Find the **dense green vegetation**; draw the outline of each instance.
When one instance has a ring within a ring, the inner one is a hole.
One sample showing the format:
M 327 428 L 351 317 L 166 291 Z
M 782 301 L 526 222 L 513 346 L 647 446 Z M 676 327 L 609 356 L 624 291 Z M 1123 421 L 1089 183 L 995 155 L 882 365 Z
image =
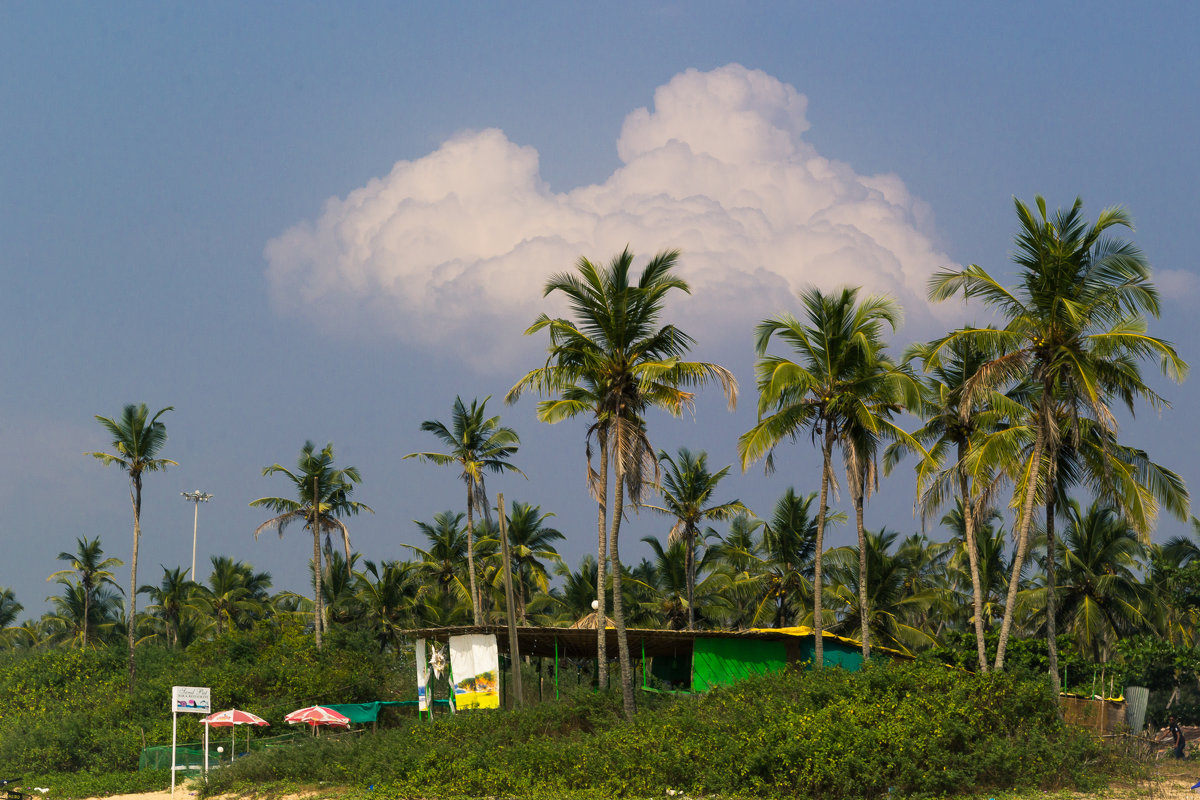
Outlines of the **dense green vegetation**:
M 617 696 L 578 692 L 563 701 L 516 711 L 463 714 L 345 740 L 319 740 L 255 755 L 212 775 L 206 791 L 218 793 L 284 785 L 336 784 L 364 789 L 373 785 L 372 797 L 451 796 L 527 796 L 662 797 L 668 788 L 691 796 L 834 797 L 931 796 L 1006 788 L 1074 786 L 1100 777 L 1102 754 L 1096 741 L 1061 724 L 1044 680 L 1004 674 L 973 676 L 950 669 L 882 661 L 855 675 L 834 669 L 817 672 L 785 672 L 692 698 L 655 699 L 630 722 L 624 721 Z
M 288 772 L 289 756 L 250 759 L 229 776 L 258 768 L 278 778 L 328 780 L 364 771 L 401 793 L 409 779 L 377 760 L 389 736 L 420 744 L 407 766 L 447 792 L 589 790 L 638 793 L 667 783 L 690 791 L 854 793 L 843 781 L 854 774 L 872 794 L 890 786 L 933 795 L 970 780 L 1056 784 L 1076 774 L 1058 758 L 1083 746 L 1056 728 L 1034 674 L 1080 694 L 1117 693 L 1129 681 L 1151 686 L 1153 721 L 1168 704 L 1184 721 L 1200 721 L 1196 689 L 1200 663 L 1200 522 L 1191 516 L 1192 535 L 1150 543 L 1159 511 L 1190 518 L 1184 479 L 1117 435 L 1117 413 L 1166 403 L 1141 372 L 1149 361 L 1180 381 L 1188 368 L 1171 344 L 1148 334 L 1159 303 L 1145 256 L 1116 233 L 1131 222 L 1118 208 L 1087 224 L 1079 204 L 1052 214 L 1039 197 L 1034 209 L 1017 202 L 1016 283 L 1009 289 L 975 264 L 933 276 L 930 299 L 979 298 L 995 316 L 995 326 L 971 324 L 897 353 L 885 336 L 901 323 L 897 302 L 856 289 L 802 291 L 799 312 L 766 319 L 756 329 L 757 422 L 737 440 L 740 467 L 773 466 L 776 448 L 811 441 L 815 465 L 769 509 L 750 509 L 720 489 L 728 470 L 700 452 L 654 450 L 646 414 L 695 410 L 697 389 L 715 383 L 733 403 L 738 387 L 727 367 L 688 359 L 695 340 L 664 319 L 666 301 L 691 291 L 676 272 L 679 253 L 664 250 L 635 275 L 631 251 L 550 277 L 544 291 L 566 299 L 571 318 L 537 317 L 526 333 L 549 336 L 546 364 L 520 377 L 504 399 L 537 394 L 540 422 L 586 419 L 586 462 L 577 465 L 598 505 L 596 553 L 571 566 L 558 557 L 552 509 L 521 498 L 498 510 L 487 500 L 485 473 L 520 472 L 519 434 L 485 411 L 488 400 L 455 398 L 448 421 L 419 423 L 442 447 L 410 456 L 456 469 L 467 490 L 465 508 L 434 511 L 411 527 L 404 553 L 373 560 L 351 550 L 347 519 L 371 508 L 353 497 L 364 485 L 357 468 L 336 465 L 333 447 L 305 443 L 294 471 L 275 463 L 262 473 L 286 478 L 288 494 L 250 502 L 272 513 L 258 532 L 300 526 L 312 538 L 312 589 L 275 591 L 269 571 L 216 555 L 206 579 L 175 566 L 139 585 L 137 568 L 143 478 L 170 466 L 165 423 L 142 404 L 97 420 L 112 438 L 110 451 L 90 454 L 126 473 L 135 516 L 129 583 L 123 587 L 100 539 L 81 538 L 47 570 L 60 588 L 47 614 L 18 623 L 22 607 L 11 591 L 0 588 L 0 769 L 27 774 L 132 769 L 142 745 L 169 741 L 166 701 L 171 684 L 211 685 L 216 703 L 282 712 L 306 703 L 412 697 L 408 629 L 505 620 L 501 530 L 512 553 L 515 616 L 528 625 L 615 624 L 619 652 L 607 653 L 599 635 L 596 683 L 607 687 L 609 663 L 619 675 L 621 724 L 606 693 L 514 716 L 514 728 L 542 725 L 551 737 L 521 743 L 478 715 L 385 734 L 345 750 L 344 767 L 331 766 L 342 745 L 320 744 L 301 760 L 313 774 Z M 749 688 L 659 707 L 638 716 L 625 626 L 705 630 L 806 625 L 858 639 L 865 655 L 880 646 L 980 673 L 873 669 L 859 679 L 823 672 L 820 636 L 811 680 L 767 679 Z M 870 496 L 883 476 L 905 463 L 917 470 L 917 504 L 927 521 L 941 520 L 942 540 L 867 523 Z M 879 741 L 918 744 L 919 693 L 968 693 L 944 721 L 927 716 L 926 739 L 942 742 L 948 754 L 906 753 L 944 770 L 942 776 L 908 774 L 911 764 L 877 761 Z M 636 507 L 653 507 L 673 519 L 668 536 L 646 539 L 653 557 L 628 565 L 619 558 L 621 519 Z M 484 734 L 509 760 L 492 776 L 473 767 L 447 773 L 443 760 L 477 765 L 480 747 L 463 754 L 439 749 Z M 722 729 L 722 702 L 746 706 L 727 746 L 708 741 L 705 726 Z M 970 702 L 970 692 L 991 692 L 1013 706 L 995 721 Z M 825 548 L 829 525 L 853 523 L 856 545 Z M 830 496 L 838 465 L 845 471 L 849 514 Z M 873 697 L 890 695 L 902 713 L 884 726 Z M 843 739 L 826 741 L 829 706 L 840 710 Z M 695 766 L 720 752 L 728 776 Z M 779 772 L 788 761 L 805 760 L 804 774 Z M 1041 709 L 1024 723 L 1017 712 Z

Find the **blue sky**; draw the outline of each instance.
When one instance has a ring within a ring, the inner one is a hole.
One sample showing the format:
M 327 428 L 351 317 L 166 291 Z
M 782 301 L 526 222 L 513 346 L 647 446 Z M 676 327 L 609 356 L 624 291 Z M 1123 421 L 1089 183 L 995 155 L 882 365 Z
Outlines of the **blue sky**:
M 929 308 L 919 290 L 931 269 L 974 262 L 1007 276 L 1015 196 L 1065 206 L 1081 195 L 1089 216 L 1114 203 L 1129 208 L 1164 295 L 1163 318 L 1151 328 L 1198 362 L 1192 310 L 1200 293 L 1192 244 L 1197 208 L 1200 65 L 1194 50 L 1200 14 L 1190 3 L 1129 4 L 770 4 L 642 2 L 587 6 L 563 3 L 335 4 L 0 4 L 0 366 L 0 436 L 9 455 L 0 467 L 1 584 L 40 614 L 57 554 L 80 536 L 101 536 L 109 554 L 128 559 L 132 524 L 124 479 L 81 454 L 107 446 L 93 414 L 116 415 L 128 401 L 176 408 L 166 416 L 175 468 L 146 479 L 141 584 L 190 559 L 192 509 L 178 494 L 198 487 L 216 495 L 200 512 L 200 555 L 229 554 L 273 573 L 277 587 L 306 591 L 304 532 L 254 542 L 251 533 L 264 516 L 247 503 L 287 488 L 259 473 L 269 463 L 291 465 L 305 439 L 335 443 L 339 462 L 362 470 L 360 497 L 378 512 L 350 522 L 354 546 L 368 559 L 403 558 L 418 539 L 412 522 L 464 502 L 456 472 L 399 459 L 434 445 L 419 422 L 448 416 L 454 397 L 494 396 L 491 407 L 522 435 L 521 478 L 491 481 L 489 490 L 554 511 L 569 562 L 594 549 L 594 508 L 584 492 L 583 424 L 540 425 L 529 400 L 505 409 L 500 396 L 541 357 L 544 342 L 520 335 L 543 305 L 538 287 L 581 255 L 605 261 L 627 243 L 641 256 L 677 245 L 694 295 L 671 306 L 672 318 L 697 336 L 696 357 L 725 363 L 742 381 L 742 404 L 730 415 L 716 391 L 700 394 L 694 418 L 650 420 L 656 447 L 706 449 L 715 466 L 733 462 L 735 438 L 754 422 L 751 327 L 758 318 L 795 307 L 794 288 L 852 282 L 896 295 L 907 311 L 897 347 L 982 315 L 960 306 Z M 1175 405 L 1160 418 L 1146 410 L 1122 432 L 1195 484 L 1196 381 L 1162 388 Z M 765 515 L 785 488 L 816 489 L 816 454 L 804 443 L 781 450 L 778 472 L 734 474 L 722 488 Z M 913 531 L 911 479 L 903 468 L 868 509 L 868 526 Z M 641 557 L 640 536 L 666 534 L 669 521 L 646 511 L 624 528 L 626 558 Z M 1164 519 L 1156 540 L 1185 530 Z

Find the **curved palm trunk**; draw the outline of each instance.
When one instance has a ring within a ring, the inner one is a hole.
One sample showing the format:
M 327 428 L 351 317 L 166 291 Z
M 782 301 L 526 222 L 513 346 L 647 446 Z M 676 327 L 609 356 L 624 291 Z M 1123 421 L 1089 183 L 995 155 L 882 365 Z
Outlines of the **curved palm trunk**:
M 852 502 L 855 510 L 859 563 L 858 597 L 862 654 L 864 660 L 870 657 L 869 626 L 868 571 L 864 519 L 864 487 L 865 477 L 857 466 L 850 478 L 851 482 Z
M 834 434 L 832 426 L 827 423 L 822 446 L 822 471 L 815 545 L 814 580 L 814 666 L 819 669 L 823 667 L 823 603 L 822 599 L 823 585 L 823 542 L 826 519 L 829 482 Z
M 964 514 L 964 532 L 972 585 L 972 593 L 977 654 L 980 673 L 988 672 L 988 661 L 986 651 L 986 643 L 983 619 L 983 603 L 975 525 L 975 509 L 971 495 L 968 477 L 962 469 L 961 465 L 965 456 L 965 447 L 961 442 L 958 447 L 959 465 L 959 488 Z
M 1035 503 L 1038 477 L 1047 434 L 1046 411 L 1044 407 L 1039 410 L 1037 427 L 1025 497 L 1023 502 L 1019 535 L 1013 561 L 1002 624 L 998 640 L 994 671 L 1002 671 L 1007 643 L 1011 630 L 1021 572 L 1028 547 L 1033 508 Z M 1045 396 L 1049 397 L 1049 388 L 1045 387 Z
M 140 539 L 140 513 L 142 504 L 141 495 L 142 484 L 140 473 L 132 476 L 131 500 L 134 514 L 134 530 L 131 563 L 131 572 L 129 602 L 129 612 L 127 617 L 128 651 L 128 685 L 130 697 L 134 694 L 136 672 L 135 663 L 135 637 L 137 569 Z M 86 615 L 85 617 L 85 632 L 86 630 Z
M 608 536 L 607 525 L 608 454 L 607 435 L 599 431 L 598 436 L 600 466 L 599 470 L 600 484 L 598 494 L 598 525 L 597 594 L 596 624 L 597 634 L 597 685 L 602 688 L 607 685 L 608 671 L 606 639 L 607 615 L 606 569 Z
M 1055 519 L 1056 505 L 1053 492 L 1048 491 L 1046 507 L 1047 559 L 1047 598 L 1046 605 L 1047 621 L 1046 625 L 1048 656 L 1048 670 L 1053 693 L 1056 697 L 1061 691 L 1058 666 L 1058 657 L 1056 635 L 1056 616 L 1057 610 L 1056 587 L 1056 562 Z
M 609 543 L 613 584 L 613 618 L 617 636 L 621 687 L 624 711 L 627 719 L 632 720 L 635 710 L 629 652 L 623 610 L 622 585 L 622 571 L 618 551 L 619 530 L 623 508 L 623 474 L 618 462 L 615 478 L 612 526 Z
M 473 624 L 477 626 L 482 625 L 481 618 L 480 599 L 477 588 L 474 549 L 473 509 L 475 502 L 472 480 L 467 477 L 467 552 L 469 581 L 473 618 Z

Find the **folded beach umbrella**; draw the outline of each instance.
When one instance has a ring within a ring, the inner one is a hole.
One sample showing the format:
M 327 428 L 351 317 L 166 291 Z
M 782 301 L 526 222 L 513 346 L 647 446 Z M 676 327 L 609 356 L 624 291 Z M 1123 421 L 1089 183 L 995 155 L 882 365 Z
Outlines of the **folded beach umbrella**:
M 306 723 L 314 728 L 318 725 L 349 727 L 349 718 L 332 709 L 322 706 L 312 706 L 294 711 L 285 716 L 285 721 L 292 724 L 299 723 Z
M 214 713 L 202 719 L 202 723 L 208 726 L 231 727 L 238 725 L 270 726 L 268 722 L 254 714 L 236 709 Z M 236 752 L 236 733 L 231 744 L 230 758 L 232 760 Z M 249 747 L 249 739 L 247 739 L 247 747 Z

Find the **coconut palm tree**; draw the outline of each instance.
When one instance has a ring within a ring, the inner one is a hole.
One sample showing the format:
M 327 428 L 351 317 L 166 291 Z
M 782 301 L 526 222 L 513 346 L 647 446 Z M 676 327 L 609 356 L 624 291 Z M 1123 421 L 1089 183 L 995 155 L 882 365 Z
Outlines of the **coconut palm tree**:
M 6 629 L 10 627 L 23 609 L 23 606 L 16 600 L 14 591 L 10 588 L 0 587 L 0 628 Z
M 211 556 L 212 570 L 205 585 L 198 586 L 198 599 L 214 622 L 217 635 L 221 635 L 227 628 L 233 630 L 246 627 L 252 621 L 265 616 L 270 600 L 268 589 L 272 586 L 271 575 L 266 572 L 255 572 L 252 565 L 226 556 Z
M 722 386 L 732 409 L 736 401 L 737 384 L 731 372 L 715 363 L 683 361 L 694 340 L 673 325 L 660 325 L 664 304 L 671 291 L 690 292 L 689 285 L 675 274 L 679 253 L 673 250 L 660 252 L 645 266 L 635 284 L 632 280 L 633 255 L 627 248 L 603 267 L 581 257 L 574 273 L 554 274 L 545 285 L 544 294 L 560 293 L 566 298 L 575 319 L 552 318 L 543 313 L 525 332 L 529 335 L 545 330 L 550 340 L 546 366 L 528 372 L 508 392 L 505 402 L 514 403 L 526 390 L 550 397 L 538 403 L 538 418 L 548 424 L 583 415 L 592 419 L 585 438 L 588 485 L 598 504 L 598 591 L 597 644 L 602 681 L 606 678 L 604 573 L 605 545 L 613 579 L 613 618 L 617 634 L 623 702 L 627 717 L 633 717 L 634 702 L 631 668 L 622 603 L 619 533 L 626 501 L 634 508 L 640 506 L 646 474 L 658 472 L 644 418 L 648 410 L 656 407 L 677 415 L 693 407 L 694 395 L 689 389 L 715 382 Z M 599 451 L 599 470 L 592 469 L 592 440 Z M 609 510 L 609 467 L 613 472 L 612 506 Z
M 900 308 L 891 298 L 871 296 L 859 301 L 857 288 L 846 288 L 829 296 L 812 287 L 800 294 L 806 318 L 802 321 L 788 312 L 763 321 L 756 327 L 756 372 L 759 395 L 757 424 L 737 441 L 743 470 L 762 457 L 768 472 L 774 471 L 774 449 L 785 440 L 793 440 L 807 430 L 820 447 L 822 458 L 821 484 L 816 525 L 815 558 L 813 587 L 815 644 L 814 662 L 818 668 L 823 666 L 823 550 L 830 484 L 835 482 L 832 468 L 833 448 L 843 435 L 855 431 L 879 434 L 886 428 L 899 432 L 884 416 L 869 412 L 869 406 L 879 389 L 880 371 L 890 372 L 882 361 L 884 325 L 894 330 L 900 322 Z M 910 381 L 893 374 L 882 380 L 891 396 L 899 396 Z M 766 352 L 775 337 L 796 352 L 798 360 Z M 862 458 L 854 472 L 862 473 Z
M 421 452 L 407 454 L 404 458 L 415 458 L 441 465 L 455 464 L 461 468 L 461 477 L 467 488 L 467 554 L 470 594 L 475 626 L 482 623 L 482 612 L 476 574 L 476 562 L 474 542 L 474 511 L 478 509 L 488 516 L 488 504 L 484 479 L 486 473 L 514 472 L 525 475 L 509 461 L 519 448 L 519 437 L 513 429 L 499 425 L 499 416 L 485 417 L 485 409 L 490 396 L 481 401 L 473 400 L 467 409 L 460 396 L 455 398 L 450 427 L 437 420 L 427 420 L 421 424 L 421 430 L 432 433 L 447 447 L 447 453 Z
M 938 601 L 938 589 L 917 585 L 917 569 L 920 561 L 919 552 L 904 546 L 892 552 L 898 533 L 882 529 L 866 535 L 868 569 L 866 590 L 870 599 L 868 605 L 870 618 L 867 622 L 875 639 L 885 646 L 907 653 L 933 644 L 935 639 L 919 625 L 923 612 Z M 828 553 L 831 595 L 842 608 L 838 627 L 850 633 L 863 626 L 859 616 L 861 605 L 857 600 L 861 590 L 860 556 L 856 547 L 841 547 Z
M 135 680 L 135 629 L 138 556 L 141 532 L 142 487 L 144 473 L 161 471 L 178 463 L 158 456 L 167 440 L 166 428 L 159 418 L 174 407 L 165 407 L 151 417 L 145 403 L 125 405 L 119 418 L 94 417 L 111 437 L 111 443 L 114 453 L 96 452 L 86 453 L 101 461 L 104 466 L 115 465 L 127 473 L 130 483 L 130 496 L 134 519 L 133 545 L 130 566 L 129 604 L 127 620 L 129 691 L 133 695 Z
M 122 595 L 105 587 L 97 587 L 88 593 L 80 582 L 63 577 L 57 580 L 64 588 L 61 593 L 48 598 L 53 608 L 46 618 L 53 628 L 51 639 L 61 644 L 69 644 L 78 641 L 82 643 L 83 631 L 87 628 L 92 641 L 112 641 L 122 612 Z
M 273 529 L 282 538 L 287 527 L 299 521 L 313 534 L 314 616 L 315 643 L 319 650 L 322 645 L 322 635 L 325 624 L 322 595 L 321 532 L 326 533 L 328 550 L 332 550 L 327 537 L 333 532 L 341 533 L 348 569 L 350 558 L 350 542 L 348 528 L 339 518 L 356 515 L 363 511 L 374 513 L 369 506 L 350 498 L 362 478 L 356 467 L 334 468 L 333 444 L 329 443 L 318 453 L 312 441 L 306 441 L 298 460 L 295 473 L 277 463 L 263 469 L 262 475 L 283 474 L 293 485 L 298 499 L 282 497 L 263 497 L 251 502 L 249 506 L 266 508 L 278 514 L 257 527 L 254 533 L 256 539 L 264 530 Z
M 917 502 L 924 520 L 941 509 L 952 496 L 958 502 L 961 526 L 962 548 L 967 557 L 971 589 L 978 668 L 985 673 L 988 667 L 985 638 L 984 598 L 979 571 L 979 553 L 975 533 L 1005 472 L 970 458 L 982 435 L 1005 430 L 1010 419 L 1024 414 L 1025 408 L 1011 396 L 992 391 L 986 398 L 982 392 L 972 391 L 974 382 L 981 380 L 981 369 L 993 358 L 972 340 L 960 339 L 946 348 L 945 353 L 936 357 L 932 345 L 920 344 L 911 346 L 905 355 L 905 362 L 920 361 L 925 372 L 923 412 L 924 425 L 911 435 L 926 448 L 926 456 L 917 463 Z M 885 456 L 885 471 L 890 471 L 906 447 L 899 442 L 889 448 Z
M 554 513 L 542 513 L 540 506 L 514 501 L 506 518 L 512 571 L 517 581 L 516 592 L 517 618 L 523 626 L 526 622 L 526 611 L 533 589 L 543 593 L 549 590 L 549 580 L 544 561 L 559 562 L 559 556 L 552 542 L 566 539 L 560 531 L 544 524 Z M 502 569 L 496 569 L 492 583 L 503 582 Z
M 743 512 L 735 515 L 730 521 L 727 532 L 721 533 L 711 528 L 706 529 L 705 535 L 714 542 L 710 547 L 712 554 L 728 577 L 730 582 L 726 592 L 730 605 L 729 614 L 725 620 L 725 627 L 741 630 L 754 625 L 765 591 L 762 587 L 766 579 L 763 573 L 763 548 L 755 533 L 765 524 L 751 514 Z
M 994 669 L 1002 669 L 1016 603 L 1019 578 L 1029 545 L 1034 506 L 1046 497 L 1046 465 L 1056 463 L 1059 444 L 1080 435 L 1077 420 L 1086 418 L 1110 432 L 1117 426 L 1110 405 L 1115 398 L 1132 410 L 1140 398 L 1159 408 L 1165 401 L 1143 381 L 1138 363 L 1148 358 L 1158 358 L 1165 375 L 1175 380 L 1182 380 L 1188 367 L 1168 342 L 1148 335 L 1146 315 L 1159 315 L 1158 298 L 1145 257 L 1132 243 L 1111 235 L 1111 228 L 1133 228 L 1128 214 L 1120 208 L 1105 209 L 1092 225 L 1083 220 L 1081 199 L 1070 208 L 1049 215 L 1043 197 L 1036 197 L 1037 213 L 1014 198 L 1019 223 L 1014 260 L 1020 269 L 1018 286 L 1010 291 L 978 265 L 935 273 L 929 283 L 931 300 L 945 300 L 961 292 L 966 299 L 977 297 L 1004 319 L 1000 330 L 972 328 L 952 332 L 931 348 L 935 366 L 939 355 L 961 338 L 976 341 L 986 351 L 1003 353 L 984 366 L 988 380 L 979 381 L 980 390 L 1025 377 L 1035 386 L 1029 416 L 1033 430 L 1033 443 L 1013 497 L 1018 509 L 1018 539 Z M 1054 412 L 1059 405 L 1069 411 L 1064 418 Z
M 903 442 L 909 450 L 924 456 L 922 445 L 894 423 L 893 417 L 905 408 L 914 410 L 921 405 L 921 387 L 906 367 L 898 367 L 891 362 L 881 345 L 861 367 L 862 374 L 855 379 L 858 401 L 856 407 L 846 420 L 839 438 L 855 520 L 859 559 L 859 575 L 866 575 L 869 565 L 865 526 L 865 502 L 878 487 L 877 455 L 884 441 Z M 859 607 L 861 649 L 864 658 L 870 657 L 870 641 L 868 580 L 859 580 Z
M 423 578 L 423 587 L 432 587 L 440 597 L 470 602 L 469 588 L 463 580 L 462 567 L 466 561 L 467 533 L 463 523 L 464 513 L 448 510 L 435 514 L 432 524 L 414 520 L 415 524 L 425 537 L 428 543 L 427 548 L 423 549 L 412 545 L 405 545 L 420 557 L 418 568 Z M 421 595 L 430 593 L 427 588 Z
M 145 611 L 159 620 L 169 647 L 187 647 L 183 636 L 185 616 L 197 610 L 199 586 L 189 576 L 189 570 L 182 567 L 170 569 L 163 567 L 163 575 L 158 586 L 146 585 L 139 587 L 139 593 L 149 595 L 152 603 Z M 187 626 L 193 630 L 196 626 Z
M 121 591 L 110 568 L 123 565 L 122 561 L 114 557 L 105 558 L 99 537 L 90 540 L 81 536 L 77 541 L 77 550 L 73 553 L 61 552 L 57 558 L 70 564 L 70 568 L 52 573 L 46 580 L 61 580 L 69 576 L 74 577 L 82 588 L 83 608 L 80 641 L 81 648 L 86 648 L 89 641 L 88 623 L 91 600 L 96 590 L 109 585 Z
M 1098 664 L 1106 660 L 1117 638 L 1143 630 L 1147 622 L 1141 611 L 1145 589 L 1135 572 L 1143 552 L 1136 530 L 1119 511 L 1100 502 L 1093 502 L 1084 513 L 1077 501 L 1071 500 L 1065 509 L 1068 523 L 1063 533 L 1064 559 L 1062 582 L 1058 589 L 1061 601 L 1059 613 L 1066 629 L 1076 636 L 1080 646 L 1087 649 Z
M 418 592 L 418 564 L 391 560 L 378 563 L 370 560 L 364 560 L 365 570 L 356 574 L 358 581 L 358 598 L 364 609 L 364 619 L 383 653 L 389 644 L 398 653 L 402 642 L 401 632 L 411 626 Z
M 664 451 L 659 450 L 658 461 L 665 467 L 660 488 L 664 506 L 648 506 L 662 513 L 672 515 L 676 521 L 668 535 L 668 545 L 680 539 L 684 542 L 686 557 L 687 613 L 687 630 L 694 629 L 696 566 L 696 542 L 701 523 L 707 520 L 727 520 L 739 513 L 748 513 L 748 509 L 737 499 L 720 503 L 712 503 L 712 497 L 720 481 L 729 473 L 728 465 L 714 473 L 708 470 L 706 451 L 693 454 L 688 448 L 679 448 L 677 459 Z

